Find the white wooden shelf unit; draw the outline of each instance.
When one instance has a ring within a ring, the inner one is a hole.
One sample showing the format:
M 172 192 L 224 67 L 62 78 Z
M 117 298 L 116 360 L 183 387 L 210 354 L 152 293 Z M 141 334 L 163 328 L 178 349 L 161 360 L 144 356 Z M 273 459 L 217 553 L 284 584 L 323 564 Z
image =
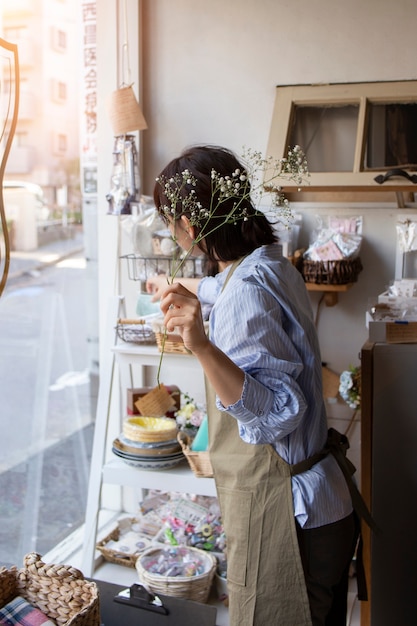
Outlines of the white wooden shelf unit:
M 82 564 L 81 568 L 85 576 L 94 577 L 95 570 L 102 560 L 96 548 L 100 518 L 105 517 L 108 521 L 112 517 L 103 507 L 103 486 L 112 485 L 119 487 L 119 493 L 113 497 L 115 502 L 120 505 L 122 501 L 119 494 L 122 488 L 131 487 L 135 489 L 155 489 L 167 492 L 177 492 L 213 496 L 217 496 L 213 478 L 199 478 L 194 475 L 185 460 L 172 469 L 160 471 L 143 470 L 129 465 L 111 453 L 112 440 L 121 433 L 123 420 L 126 413 L 126 388 L 144 386 L 144 368 L 159 365 L 161 355 L 156 345 L 143 345 L 131 344 L 118 341 L 115 329 L 118 318 L 125 316 L 123 296 L 110 299 L 106 336 L 105 355 L 100 381 L 86 512 Z M 197 373 L 202 376 L 200 367 L 196 359 L 191 355 L 172 353 L 163 354 L 164 364 L 169 365 L 176 373 L 180 371 L 192 381 Z M 118 390 L 120 410 L 114 411 L 112 398 Z M 116 508 L 113 515 L 114 521 L 125 512 Z

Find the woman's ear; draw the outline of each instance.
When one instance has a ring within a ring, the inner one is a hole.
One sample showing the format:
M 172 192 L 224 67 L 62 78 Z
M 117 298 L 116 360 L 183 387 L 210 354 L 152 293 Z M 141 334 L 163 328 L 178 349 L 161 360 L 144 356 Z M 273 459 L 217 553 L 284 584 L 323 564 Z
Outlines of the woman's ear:
M 194 227 L 190 222 L 189 218 L 185 215 L 181 215 L 180 220 L 181 220 L 183 229 L 187 232 L 191 239 L 194 240 L 195 231 Z

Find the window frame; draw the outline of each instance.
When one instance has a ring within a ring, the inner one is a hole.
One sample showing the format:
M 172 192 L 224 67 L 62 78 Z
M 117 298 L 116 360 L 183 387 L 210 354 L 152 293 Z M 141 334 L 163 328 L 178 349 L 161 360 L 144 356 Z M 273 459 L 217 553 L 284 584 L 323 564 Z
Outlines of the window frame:
M 307 185 L 302 185 L 301 190 L 308 191 L 399 191 L 417 192 L 417 185 L 403 177 L 395 176 L 380 184 L 374 179 L 379 176 L 384 176 L 390 168 L 366 170 L 362 168 L 366 147 L 369 112 L 368 104 L 388 104 L 417 103 L 417 80 L 380 82 L 296 85 L 277 86 L 267 151 L 267 155 L 276 158 L 283 158 L 288 150 L 295 106 L 358 105 L 358 118 L 352 171 L 312 172 Z M 290 190 L 300 186 L 285 182 L 285 189 Z M 404 168 L 409 175 L 413 170 Z

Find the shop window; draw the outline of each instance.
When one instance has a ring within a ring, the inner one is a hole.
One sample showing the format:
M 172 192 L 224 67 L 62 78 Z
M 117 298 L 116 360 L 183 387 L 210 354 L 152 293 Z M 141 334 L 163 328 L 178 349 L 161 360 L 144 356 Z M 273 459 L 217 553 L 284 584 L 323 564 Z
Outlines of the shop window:
M 38 2 L 0 0 L 0 37 L 7 33 L 7 42 L 18 41 L 20 73 L 16 78 L 4 50 L 0 55 L 0 118 L 0 148 L 10 141 L 10 125 L 5 123 L 5 113 L 11 110 L 11 96 L 17 84 L 20 90 L 18 121 L 5 171 L 4 192 L 7 230 L 11 246 L 10 265 L 5 288 L 0 298 L 0 427 L 2 434 L 2 454 L 0 464 L 0 567 L 22 566 L 24 555 L 33 551 L 43 555 L 54 554 L 53 562 L 64 562 L 79 546 L 85 515 L 97 396 L 98 374 L 96 307 L 96 275 L 94 250 L 96 193 L 91 192 L 86 200 L 80 192 L 78 164 L 82 155 L 93 168 L 95 161 L 95 135 L 91 132 L 87 142 L 79 143 L 81 122 L 85 125 L 85 92 L 79 89 L 84 74 L 95 69 L 95 65 L 79 67 L 80 51 L 85 48 L 79 2 L 70 1 Z M 46 45 L 51 53 L 51 12 L 54 22 L 69 26 L 55 31 L 58 50 L 52 54 L 44 54 Z M 0 269 L 6 260 L 4 241 L 0 243 Z M 20 29 L 16 25 L 16 8 L 29 10 L 19 10 Z M 95 0 L 84 0 L 87 7 L 95 7 Z M 86 264 L 84 252 L 88 250 L 90 262 Z

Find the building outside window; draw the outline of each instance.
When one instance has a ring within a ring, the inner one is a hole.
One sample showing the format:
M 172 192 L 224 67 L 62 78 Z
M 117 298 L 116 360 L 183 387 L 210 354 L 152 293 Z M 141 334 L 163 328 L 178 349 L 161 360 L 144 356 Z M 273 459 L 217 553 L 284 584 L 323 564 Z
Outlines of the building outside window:
M 32 550 L 44 554 L 73 533 L 84 521 L 97 390 L 98 366 L 95 343 L 95 274 L 91 267 L 93 244 L 84 231 L 91 234 L 90 215 L 84 220 L 86 200 L 90 209 L 95 203 L 94 188 L 84 189 L 83 159 L 88 156 L 88 172 L 94 172 L 93 111 L 90 98 L 88 132 L 84 131 L 80 111 L 84 110 L 85 67 L 80 60 L 88 28 L 90 49 L 94 47 L 95 3 L 82 0 L 16 3 L 12 0 L 3 0 L 0 7 L 0 37 L 18 46 L 20 73 L 20 101 L 18 122 L 6 168 L 3 190 L 4 203 L 11 226 L 12 249 L 8 282 L 0 301 L 0 424 L 3 448 L 0 466 L 0 565 L 22 565 L 23 556 Z M 4 69 L 0 77 L 0 103 L 5 102 L 16 85 Z M 88 135 L 88 150 L 80 147 Z M 8 132 L 6 128 L 0 143 L 0 150 Z

